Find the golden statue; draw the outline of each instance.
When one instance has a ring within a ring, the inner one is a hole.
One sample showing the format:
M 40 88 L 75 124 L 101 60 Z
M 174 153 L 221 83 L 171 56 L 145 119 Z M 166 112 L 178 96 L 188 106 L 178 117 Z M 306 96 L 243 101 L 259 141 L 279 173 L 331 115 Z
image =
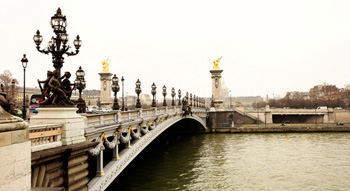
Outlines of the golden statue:
M 214 69 L 220 69 L 218 65 L 222 57 L 221 55 L 221 57 L 216 59 L 212 60 L 214 65 L 213 68 Z
M 102 63 L 103 67 L 101 68 L 103 69 L 102 72 L 109 72 L 109 67 L 108 58 L 107 60 L 103 60 Z

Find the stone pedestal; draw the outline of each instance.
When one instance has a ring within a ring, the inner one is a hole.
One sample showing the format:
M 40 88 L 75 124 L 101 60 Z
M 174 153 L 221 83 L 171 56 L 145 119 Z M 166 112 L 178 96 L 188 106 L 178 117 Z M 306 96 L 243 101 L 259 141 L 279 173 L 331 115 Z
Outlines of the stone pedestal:
M 31 191 L 31 143 L 28 137 L 28 123 L 24 122 L 21 118 L 15 117 L 11 115 L 5 111 L 0 107 L 0 154 L 1 158 L 0 167 L 0 190 L 8 191 L 12 190 L 25 191 Z
M 101 95 L 100 94 L 101 100 L 101 104 L 106 105 L 112 104 L 111 91 L 111 79 L 112 73 L 106 72 L 101 72 L 103 73 L 99 73 L 100 77 L 101 87 L 100 89 Z
M 214 106 L 216 110 L 217 111 L 224 111 L 224 105 L 222 96 L 221 81 L 221 74 L 223 71 L 224 70 L 216 69 L 214 70 L 210 70 L 212 81 L 212 94 L 214 102 Z
M 86 140 L 84 136 L 84 117 L 76 113 L 77 108 L 37 108 L 38 114 L 30 119 L 30 125 L 45 124 L 63 124 L 62 131 L 63 131 L 61 137 L 62 145 L 69 145 L 83 142 Z

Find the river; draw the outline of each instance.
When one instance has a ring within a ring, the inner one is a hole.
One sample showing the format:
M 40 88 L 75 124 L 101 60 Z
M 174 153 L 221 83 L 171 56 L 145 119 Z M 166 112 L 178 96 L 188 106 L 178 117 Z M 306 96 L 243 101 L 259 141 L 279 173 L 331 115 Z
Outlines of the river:
M 308 190 L 324 190 L 329 191 L 334 190 L 350 190 L 350 133 L 272 133 L 268 134 L 208 134 L 180 135 L 160 139 L 153 143 L 136 158 L 106 190 L 127 191 L 175 191 L 180 190 L 197 191 L 216 190 L 220 191 L 247 190 L 286 190 L 291 191 Z

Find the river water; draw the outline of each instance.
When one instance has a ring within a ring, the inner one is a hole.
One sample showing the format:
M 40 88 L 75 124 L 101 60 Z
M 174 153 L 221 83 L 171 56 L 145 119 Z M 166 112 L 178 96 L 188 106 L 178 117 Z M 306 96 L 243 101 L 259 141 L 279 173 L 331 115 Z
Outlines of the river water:
M 323 190 L 327 191 L 336 190 L 350 190 L 350 133 L 292 133 L 286 134 L 272 133 L 270 134 L 206 134 L 184 135 L 158 140 L 153 143 L 136 158 L 119 176 L 107 190 L 126 191 L 174 191 L 180 190 L 197 191 L 216 190 L 220 191 L 247 190 L 288 190 L 292 191 L 307 190 Z

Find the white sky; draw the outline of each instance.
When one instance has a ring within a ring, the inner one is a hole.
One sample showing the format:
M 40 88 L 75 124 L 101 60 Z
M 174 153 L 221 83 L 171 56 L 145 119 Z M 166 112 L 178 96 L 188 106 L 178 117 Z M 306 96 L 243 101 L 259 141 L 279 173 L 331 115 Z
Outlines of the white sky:
M 49 22 L 59 6 L 68 21 L 67 32 L 70 37 L 70 44 L 73 48 L 73 41 L 78 33 L 83 43 L 78 56 L 66 57 L 62 72 L 69 71 L 73 74 L 81 66 L 86 72 L 87 89 L 100 89 L 99 74 L 102 70 L 101 61 L 108 58 L 110 62 L 110 72 L 126 79 L 125 84 L 126 91 L 130 94 L 134 94 L 135 82 L 139 78 L 142 83 L 143 93 L 150 93 L 152 81 L 156 83 L 159 94 L 163 85 L 168 86 L 168 96 L 172 87 L 201 96 L 211 96 L 211 80 L 209 71 L 213 65 L 210 59 L 223 56 L 219 65 L 224 71 L 222 75 L 225 82 L 232 91 L 232 96 L 261 96 L 277 94 L 283 95 L 287 91 L 307 91 L 315 85 L 325 82 L 336 85 L 339 89 L 349 83 L 350 59 L 350 1 L 322 0 L 248 0 L 244 1 L 224 0 L 207 1 L 181 0 L 172 1 L 166 0 L 94 1 L 62 0 L 58 1 L 36 0 L 15 0 L 0 2 L 0 24 L 1 28 L 0 43 L 0 72 L 9 69 L 22 85 L 23 79 L 23 69 L 20 61 L 25 52 L 29 61 L 26 74 L 26 87 L 37 87 L 37 79 L 45 80 L 47 70 L 53 70 L 51 56 L 39 53 L 33 40 L 33 36 L 38 28 L 43 36 L 42 48 L 46 46 L 48 41 L 54 34 Z M 72 75 L 71 82 L 76 78 Z

